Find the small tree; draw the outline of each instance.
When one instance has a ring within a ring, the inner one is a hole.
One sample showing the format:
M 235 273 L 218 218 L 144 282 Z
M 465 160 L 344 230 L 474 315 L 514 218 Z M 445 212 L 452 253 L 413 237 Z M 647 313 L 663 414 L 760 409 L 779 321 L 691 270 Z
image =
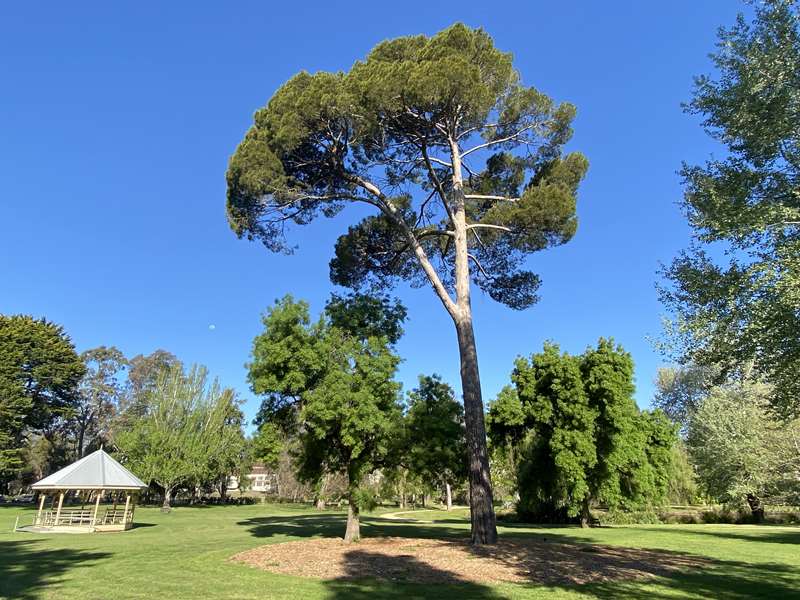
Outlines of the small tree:
M 590 502 L 598 501 L 612 508 L 629 508 L 662 501 L 667 491 L 672 446 L 676 439 L 675 428 L 662 412 L 639 412 L 633 397 L 633 363 L 629 354 L 609 340 L 601 339 L 596 348 L 590 348 L 581 356 L 562 355 L 556 345 L 546 344 L 543 352 L 532 356 L 530 360 L 518 359 L 512 378 L 515 384 L 528 431 L 519 468 L 520 512 L 541 520 L 560 521 L 580 515 L 581 525 L 588 526 Z
M 430 286 L 454 323 L 458 341 L 470 471 L 472 542 L 494 543 L 496 532 L 480 382 L 470 300 L 472 284 L 513 309 L 523 309 L 536 303 L 539 278 L 524 266 L 526 255 L 567 242 L 576 231 L 576 190 L 588 166 L 581 154 L 562 155 L 562 148 L 570 137 L 574 106 L 558 104 L 534 88 L 523 86 L 509 54 L 497 50 L 487 32 L 457 24 L 431 37 L 411 36 L 383 42 L 347 73 L 299 73 L 273 95 L 232 157 L 227 174 L 229 224 L 238 235 L 261 240 L 271 251 L 290 251 L 284 236 L 287 223 L 306 224 L 319 215 L 334 216 L 350 203 L 362 203 L 374 211 L 339 238 L 331 265 L 331 281 L 350 288 L 387 289 L 400 280 Z
M 569 516 L 581 514 L 582 522 L 588 522 L 588 502 L 591 492 L 589 478 L 590 471 L 598 463 L 594 438 L 594 427 L 597 411 L 591 407 L 582 380 L 579 358 L 560 353 L 556 344 L 546 344 L 542 353 L 532 356 L 530 360 L 517 359 L 512 377 L 528 417 L 527 423 L 530 431 L 519 473 L 520 499 L 518 509 L 521 514 L 534 517 L 538 520 L 562 522 Z
M 687 440 L 690 455 L 695 462 L 700 482 L 707 493 L 726 503 L 748 505 L 756 522 L 764 519 L 764 500 L 785 500 L 787 496 L 800 492 L 800 451 L 795 444 L 800 440 L 800 420 L 781 423 L 771 414 L 769 400 L 772 393 L 769 386 L 754 381 L 714 387 L 695 413 L 690 423 Z
M 385 312 L 363 311 L 364 307 L 391 306 L 382 302 L 375 303 L 356 296 L 331 300 L 335 310 L 311 324 L 307 304 L 287 296 L 272 307 L 264 317 L 265 331 L 254 340 L 253 359 L 249 366 L 249 376 L 254 392 L 266 395 L 260 411 L 261 422 L 273 422 L 292 429 L 300 442 L 298 461 L 299 475 L 306 481 L 318 482 L 325 473 L 343 473 L 347 476 L 349 507 L 345 541 L 354 541 L 360 538 L 359 513 L 365 498 L 359 490 L 363 477 L 380 465 L 390 452 L 390 439 L 399 426 L 400 408 L 398 398 L 400 387 L 394 378 L 399 359 L 391 350 L 389 337 L 373 335 L 385 327 L 390 331 L 397 331 L 398 323 Z M 390 313 L 400 319 L 404 318 L 404 310 L 391 309 Z M 379 314 L 379 319 L 361 317 Z
M 456 401 L 453 389 L 436 375 L 419 377 L 419 386 L 409 393 L 409 406 L 406 421 L 406 433 L 409 444 L 408 455 L 408 463 L 410 470 L 428 482 L 437 483 L 444 488 L 447 511 L 452 509 L 452 485 L 466 479 L 466 446 L 463 419 L 463 407 Z
M 114 440 L 124 460 L 147 481 L 155 482 L 163 491 L 163 510 L 170 511 L 172 495 L 179 486 L 214 481 L 230 468 L 230 449 L 235 446 L 241 436 L 241 418 L 235 418 L 236 402 L 233 389 L 222 389 L 216 380 L 209 384 L 206 368 L 194 366 L 187 375 L 181 367 L 174 367 L 161 375 L 149 401 L 147 414 L 137 420 L 131 428 L 119 432 Z

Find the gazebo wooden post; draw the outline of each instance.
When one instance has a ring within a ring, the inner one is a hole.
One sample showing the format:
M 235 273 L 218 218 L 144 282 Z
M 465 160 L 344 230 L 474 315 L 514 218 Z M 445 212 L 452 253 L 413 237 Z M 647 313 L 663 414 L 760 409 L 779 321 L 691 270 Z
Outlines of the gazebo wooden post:
M 65 492 L 61 490 L 59 497 L 58 505 L 56 514 L 55 519 L 54 526 L 58 526 L 60 516 L 62 508 Z
M 40 501 L 35 524 L 37 525 L 41 525 L 41 521 L 44 504 L 46 500 L 46 494 L 43 492 L 40 497 Z
M 101 491 L 97 489 L 96 494 L 95 507 L 91 524 L 93 526 L 96 524 L 98 511 L 99 510 L 99 506 L 101 495 Z
M 127 528 L 128 518 L 128 512 L 130 503 L 131 495 L 129 492 L 126 495 L 125 509 L 124 510 L 122 523 L 124 528 Z

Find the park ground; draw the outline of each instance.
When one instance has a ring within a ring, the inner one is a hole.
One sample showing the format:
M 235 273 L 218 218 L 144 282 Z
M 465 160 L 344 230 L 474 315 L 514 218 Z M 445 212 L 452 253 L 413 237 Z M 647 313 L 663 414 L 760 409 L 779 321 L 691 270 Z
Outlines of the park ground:
M 628 598 L 638 599 L 709 598 L 800 598 L 800 527 L 729 525 L 659 525 L 592 528 L 548 528 L 520 525 L 501 527 L 504 564 L 517 583 L 475 580 L 485 559 L 460 543 L 470 528 L 464 511 L 423 511 L 395 516 L 385 509 L 363 517 L 362 532 L 366 540 L 343 550 L 334 539 L 344 532 L 344 512 L 320 511 L 296 504 L 179 508 L 167 515 L 154 508 L 138 508 L 134 530 L 118 534 L 50 535 L 13 532 L 15 517 L 29 518 L 31 509 L 9 506 L 0 507 L 0 598 L 19 600 L 50 599 L 98 600 L 113 599 L 331 599 L 417 599 Z M 393 567 L 380 578 L 360 577 L 364 572 L 380 572 L 376 537 L 418 538 L 383 564 Z M 422 562 L 421 558 L 442 551 L 437 540 L 450 540 L 445 543 L 475 563 L 475 568 L 453 565 L 452 570 Z M 328 567 L 311 577 L 269 572 L 296 561 L 306 574 L 335 559 L 338 567 Z M 294 541 L 282 551 L 257 547 Z M 630 578 L 637 571 L 648 572 L 644 577 Z

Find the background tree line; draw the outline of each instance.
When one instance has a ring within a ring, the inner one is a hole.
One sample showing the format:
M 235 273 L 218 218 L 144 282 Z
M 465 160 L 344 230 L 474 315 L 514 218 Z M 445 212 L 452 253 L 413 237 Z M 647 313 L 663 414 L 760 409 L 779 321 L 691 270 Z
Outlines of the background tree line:
M 162 495 L 166 507 L 178 486 L 191 491 L 215 490 L 224 495 L 228 477 L 247 467 L 250 447 L 244 433 L 244 417 L 234 391 L 209 380 L 205 368 L 196 366 L 187 369 L 172 353 L 162 350 L 128 359 L 115 347 L 102 346 L 78 354 L 63 328 L 45 320 L 21 315 L 0 317 L 0 491 L 23 490 L 33 482 L 102 446 L 117 456 Z

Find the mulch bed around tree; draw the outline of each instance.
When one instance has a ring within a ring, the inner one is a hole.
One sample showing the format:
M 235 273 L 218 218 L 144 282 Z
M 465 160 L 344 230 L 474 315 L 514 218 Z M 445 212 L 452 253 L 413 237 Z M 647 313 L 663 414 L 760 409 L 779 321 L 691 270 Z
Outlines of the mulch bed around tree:
M 474 547 L 462 539 L 423 539 L 389 537 L 385 538 L 365 538 L 354 544 L 347 544 L 339 538 L 312 539 L 261 546 L 235 555 L 231 560 L 276 573 L 325 579 L 354 579 L 373 578 L 424 583 L 503 582 L 522 582 L 555 585 L 588 583 L 602 581 L 639 579 L 702 566 L 706 561 L 681 554 L 620 547 L 550 541 L 545 537 L 534 539 L 504 538 L 494 547 Z

